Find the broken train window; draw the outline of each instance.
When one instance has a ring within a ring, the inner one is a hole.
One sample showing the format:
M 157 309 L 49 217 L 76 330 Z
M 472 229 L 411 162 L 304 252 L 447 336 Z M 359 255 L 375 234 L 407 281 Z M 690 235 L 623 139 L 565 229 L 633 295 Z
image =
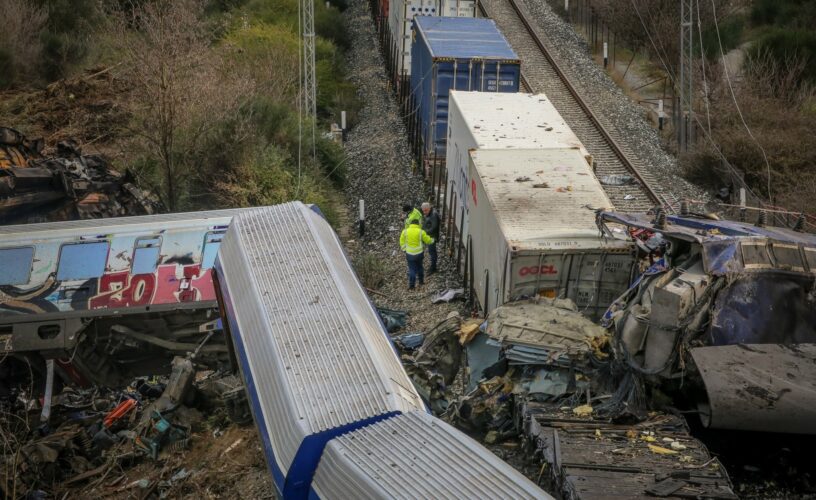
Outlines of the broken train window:
M 204 245 L 201 262 L 201 270 L 205 270 L 213 267 L 220 244 L 225 234 L 225 231 L 218 231 L 216 232 L 210 232 L 205 235 Z
M 0 249 L 0 286 L 5 285 L 21 285 L 29 282 L 34 252 L 34 247 L 21 247 L 19 248 L 8 248 Z

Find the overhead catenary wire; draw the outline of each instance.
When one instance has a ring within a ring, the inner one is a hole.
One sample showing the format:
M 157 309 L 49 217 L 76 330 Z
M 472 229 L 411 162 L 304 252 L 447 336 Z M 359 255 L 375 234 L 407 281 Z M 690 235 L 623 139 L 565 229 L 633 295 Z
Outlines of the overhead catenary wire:
M 700 0 L 695 0 L 697 15 L 697 24 L 700 47 L 701 59 L 701 74 L 703 82 L 703 91 L 708 131 L 709 136 L 711 133 L 711 123 L 709 101 L 709 91 L 706 74 L 706 57 L 703 43 L 701 21 L 699 2 Z
M 744 117 L 735 95 L 725 58 L 725 54 L 722 44 L 718 23 L 715 2 L 711 0 L 713 18 L 724 74 L 726 78 L 731 96 L 739 116 L 749 136 L 761 151 L 767 170 L 767 191 L 768 199 L 772 200 L 771 183 L 771 168 L 765 150 L 755 137 L 748 125 Z
M 712 134 L 704 127 L 697 114 L 693 114 L 692 118 L 700 127 L 709 143 L 728 170 L 738 179 L 741 186 L 753 197 L 761 201 L 761 198 L 742 179 L 742 173 L 732 166 L 714 139 Z M 635 0 L 630 1 L 642 26 L 664 70 L 667 74 L 673 85 L 676 85 L 676 77 L 661 54 L 661 51 L 655 42 L 648 27 L 647 26 L 638 8 Z

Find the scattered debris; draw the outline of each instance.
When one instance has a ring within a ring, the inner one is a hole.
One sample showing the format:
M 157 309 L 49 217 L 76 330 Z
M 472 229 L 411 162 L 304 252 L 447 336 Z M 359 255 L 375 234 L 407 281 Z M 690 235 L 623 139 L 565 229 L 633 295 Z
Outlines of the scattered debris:
M 440 292 L 434 296 L 431 300 L 432 304 L 436 304 L 444 302 L 451 302 L 459 299 L 463 299 L 465 295 L 464 288 L 459 288 L 457 289 L 448 289 Z
M 378 312 L 386 329 L 390 334 L 406 326 L 407 315 L 407 311 L 402 311 L 383 308 L 377 308 Z
M 130 173 L 121 174 L 111 169 L 105 159 L 97 155 L 83 155 L 77 141 L 65 140 L 58 143 L 54 156 L 43 156 L 43 139 L 30 140 L 17 131 L 6 127 L 0 127 L 0 221 L 4 223 L 98 218 L 128 215 L 142 215 L 155 213 L 160 207 L 156 198 L 136 186 Z
M 425 338 L 424 334 L 417 332 L 412 333 L 406 333 L 393 338 L 397 345 L 404 350 L 411 351 L 421 347 L 424 342 Z
M 599 180 L 602 184 L 612 186 L 621 186 L 633 184 L 635 183 L 635 178 L 629 175 L 623 174 L 614 174 L 600 177 Z
M 30 381 L 9 386 L 7 393 L 0 394 L 0 431 L 5 443 L 0 448 L 0 466 L 6 472 L 0 479 L 0 498 L 29 498 L 74 496 L 87 497 L 89 491 L 112 493 L 137 488 L 164 496 L 167 492 L 177 488 L 197 471 L 188 466 L 165 469 L 170 463 L 179 463 L 202 431 L 209 435 L 206 427 L 214 424 L 213 417 L 226 413 L 225 404 L 213 388 L 226 379 L 226 386 L 231 388 L 234 375 L 215 372 L 195 372 L 188 358 L 176 358 L 172 374 L 168 377 L 135 380 L 123 389 L 109 389 L 91 386 L 84 388 L 66 386 L 53 395 L 50 420 L 39 426 L 40 400 L 31 390 Z M 223 444 L 223 449 L 233 453 L 247 440 L 242 436 L 235 436 Z M 163 464 L 160 468 L 139 466 L 145 459 Z M 142 471 L 135 478 L 121 473 L 130 469 Z M 259 470 L 267 471 L 259 452 L 258 458 Z M 196 407 L 208 408 L 208 421 Z M 7 366 L 8 358 L 0 367 Z

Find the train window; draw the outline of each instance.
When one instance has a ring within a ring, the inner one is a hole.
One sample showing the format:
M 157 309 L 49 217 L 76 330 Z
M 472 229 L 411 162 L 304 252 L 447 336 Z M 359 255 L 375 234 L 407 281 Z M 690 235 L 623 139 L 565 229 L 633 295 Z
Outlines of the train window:
M 81 280 L 97 278 L 104 274 L 109 248 L 109 242 L 94 242 L 92 243 L 79 243 L 63 245 L 60 250 L 59 261 L 57 276 L 57 281 L 70 280 Z
M 34 252 L 34 247 L 23 247 L 21 248 L 10 248 L 0 249 L 0 285 L 17 285 L 26 284 L 29 282 Z
M 157 267 L 160 254 L 161 244 L 161 237 L 151 237 L 149 238 L 141 238 L 137 240 L 134 248 L 131 274 L 135 275 L 146 274 L 151 274 L 155 272 Z
M 213 267 L 218 250 L 225 233 L 223 230 L 218 232 L 211 232 L 206 234 L 204 245 L 201 264 L 201 269 L 205 270 Z

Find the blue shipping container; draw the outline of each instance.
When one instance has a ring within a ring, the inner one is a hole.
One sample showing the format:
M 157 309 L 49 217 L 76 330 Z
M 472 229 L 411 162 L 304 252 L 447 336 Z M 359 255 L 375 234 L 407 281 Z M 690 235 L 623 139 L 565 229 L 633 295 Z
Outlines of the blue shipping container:
M 414 39 L 412 44 L 411 91 L 418 120 L 425 153 L 441 159 L 445 159 L 449 92 L 452 88 L 456 90 L 515 93 L 519 91 L 521 69 L 519 59 L 493 21 L 489 19 L 454 17 L 423 17 L 414 18 Z

